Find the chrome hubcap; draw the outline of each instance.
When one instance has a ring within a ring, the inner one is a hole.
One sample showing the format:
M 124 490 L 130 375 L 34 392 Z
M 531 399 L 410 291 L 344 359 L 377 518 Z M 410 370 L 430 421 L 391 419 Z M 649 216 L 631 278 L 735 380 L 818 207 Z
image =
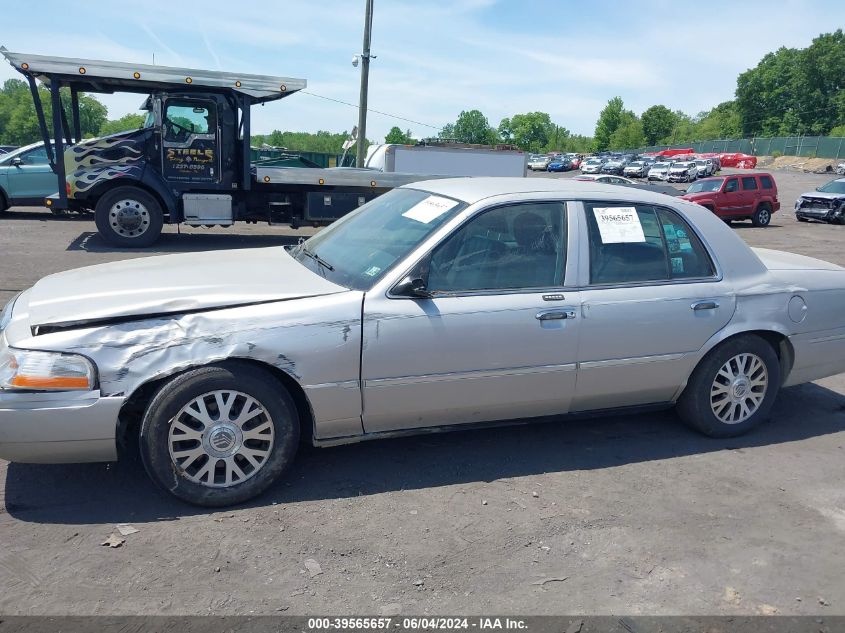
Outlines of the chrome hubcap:
M 209 392 L 195 398 L 183 407 L 171 421 L 168 439 L 169 452 L 174 465 L 180 473 L 192 482 L 211 487 L 228 487 L 242 482 L 257 474 L 269 459 L 274 443 L 274 428 L 269 414 L 260 402 L 243 392 L 226 390 Z
M 761 210 L 759 213 L 759 220 L 761 224 L 768 224 L 770 217 L 770 213 L 766 210 Z
M 112 206 L 109 212 L 109 222 L 112 229 L 118 234 L 124 237 L 138 237 L 144 234 L 150 226 L 150 216 L 149 212 L 145 206 L 137 200 L 130 199 L 126 199 L 117 202 Z
M 765 397 L 768 384 L 768 374 L 764 361 L 754 354 L 745 353 L 734 356 L 723 365 L 717 373 L 712 385 L 710 395 L 711 408 L 715 416 L 721 421 L 727 424 L 737 424 L 746 420 L 756 412 Z

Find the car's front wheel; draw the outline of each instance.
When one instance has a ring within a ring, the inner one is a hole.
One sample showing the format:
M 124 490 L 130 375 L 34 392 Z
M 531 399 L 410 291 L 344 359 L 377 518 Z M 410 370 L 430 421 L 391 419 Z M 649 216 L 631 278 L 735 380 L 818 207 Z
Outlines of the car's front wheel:
M 299 440 L 299 421 L 295 405 L 282 384 L 269 373 L 245 363 L 233 363 L 192 370 L 180 375 L 164 385 L 153 398 L 143 418 L 140 436 L 141 457 L 148 474 L 161 487 L 184 501 L 201 506 L 224 506 L 243 502 L 263 492 L 277 479 L 294 458 Z
M 163 212 L 158 201 L 153 195 L 141 188 L 132 186 L 124 186 L 108 191 L 97 201 L 95 209 L 95 221 L 98 231 L 105 241 L 111 245 L 122 247 L 146 247 L 151 245 L 159 238 L 163 225 Z
M 684 391 L 679 399 L 676 407 L 680 417 L 687 425 L 710 437 L 730 437 L 741 435 L 767 418 L 775 400 L 781 381 L 780 365 L 777 355 L 769 343 L 758 336 L 749 334 L 732 338 L 715 348 L 701 361 L 692 374 Z

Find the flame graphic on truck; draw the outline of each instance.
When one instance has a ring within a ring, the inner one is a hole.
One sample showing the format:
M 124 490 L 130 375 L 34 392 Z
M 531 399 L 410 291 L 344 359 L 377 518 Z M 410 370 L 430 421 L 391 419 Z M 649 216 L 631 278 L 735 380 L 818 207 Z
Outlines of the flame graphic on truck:
M 79 193 L 86 192 L 103 182 L 124 177 L 140 179 L 144 164 L 143 146 L 146 141 L 147 130 L 135 130 L 95 139 L 85 140 L 78 144 L 67 149 L 64 155 L 66 179 L 69 185 L 69 197 L 75 197 Z

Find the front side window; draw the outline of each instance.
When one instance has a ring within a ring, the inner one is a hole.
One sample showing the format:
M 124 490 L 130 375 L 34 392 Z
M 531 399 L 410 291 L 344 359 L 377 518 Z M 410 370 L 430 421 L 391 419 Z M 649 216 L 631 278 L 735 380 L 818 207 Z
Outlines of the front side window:
M 492 209 L 474 217 L 461 227 L 434 250 L 429 262 L 428 290 L 434 292 L 466 292 L 486 290 L 507 290 L 558 287 L 563 285 L 566 249 L 565 206 L 562 202 L 511 205 Z
M 614 284 L 710 277 L 714 275 L 714 267 L 705 249 L 691 228 L 677 213 L 661 207 L 599 203 L 585 203 L 590 249 L 590 284 Z
M 724 192 L 729 193 L 738 191 L 739 187 L 738 179 L 733 178 L 728 180 L 727 184 L 726 184 Z
M 755 190 L 758 188 L 757 185 L 756 178 L 752 176 L 747 177 L 742 177 L 742 186 L 743 190 Z
M 193 134 L 202 135 L 215 133 L 217 124 L 214 104 L 206 102 L 170 100 L 167 104 L 165 114 L 165 141 L 184 142 Z
M 25 153 L 20 156 L 22 163 L 26 165 L 44 165 L 48 164 L 48 160 L 46 148 L 42 146 Z

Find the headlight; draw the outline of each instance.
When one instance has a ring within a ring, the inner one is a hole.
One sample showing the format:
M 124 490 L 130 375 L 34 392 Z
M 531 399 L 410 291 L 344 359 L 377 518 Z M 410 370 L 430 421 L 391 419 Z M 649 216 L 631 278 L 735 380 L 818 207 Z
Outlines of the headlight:
M 19 292 L 7 303 L 0 314 L 0 331 L 4 330 L 8 324 L 11 319 L 12 314 L 15 302 L 20 294 Z
M 95 388 L 96 374 L 93 364 L 83 356 L 72 354 L 14 349 L 5 346 L 0 349 L 0 390 L 27 390 L 50 391 L 89 390 Z

